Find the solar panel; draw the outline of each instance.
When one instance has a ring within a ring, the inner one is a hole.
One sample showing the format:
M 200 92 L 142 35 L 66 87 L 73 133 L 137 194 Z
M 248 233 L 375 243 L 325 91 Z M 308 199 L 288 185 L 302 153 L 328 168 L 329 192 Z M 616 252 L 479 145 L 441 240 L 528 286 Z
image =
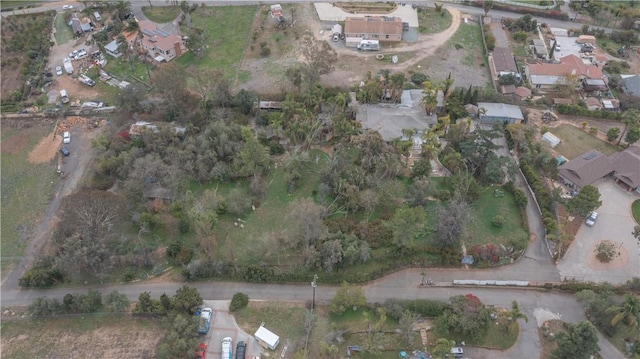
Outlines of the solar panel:
M 591 152 L 587 154 L 583 157 L 583 159 L 588 160 L 590 160 L 596 157 L 597 155 L 597 153 L 593 152 Z

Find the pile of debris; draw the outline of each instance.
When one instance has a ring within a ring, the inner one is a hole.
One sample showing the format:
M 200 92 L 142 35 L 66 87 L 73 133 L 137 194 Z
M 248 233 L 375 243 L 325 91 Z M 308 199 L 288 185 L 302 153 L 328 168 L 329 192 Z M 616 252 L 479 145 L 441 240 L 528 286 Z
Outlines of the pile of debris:
M 106 119 L 88 119 L 84 117 L 76 116 L 69 116 L 64 120 L 59 122 L 56 129 L 56 133 L 62 135 L 64 132 L 71 131 L 69 130 L 75 126 L 81 125 L 84 130 L 90 130 L 94 128 L 98 127 L 102 125 L 106 125 Z

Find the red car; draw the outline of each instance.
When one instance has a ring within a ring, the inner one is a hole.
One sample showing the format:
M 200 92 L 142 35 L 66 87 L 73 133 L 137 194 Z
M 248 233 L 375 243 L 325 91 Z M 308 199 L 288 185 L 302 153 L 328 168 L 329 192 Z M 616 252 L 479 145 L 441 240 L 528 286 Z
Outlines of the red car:
M 197 346 L 196 359 L 206 359 L 206 355 L 207 347 L 205 343 L 201 343 Z

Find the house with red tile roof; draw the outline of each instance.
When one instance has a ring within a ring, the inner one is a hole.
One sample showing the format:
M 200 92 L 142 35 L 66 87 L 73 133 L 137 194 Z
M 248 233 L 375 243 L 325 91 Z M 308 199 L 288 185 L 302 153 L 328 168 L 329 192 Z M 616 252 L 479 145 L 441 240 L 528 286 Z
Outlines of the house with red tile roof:
M 531 64 L 525 64 L 525 73 L 532 87 L 543 91 L 555 89 L 557 85 L 567 83 L 568 77 L 572 76 L 581 81 L 585 79 L 604 79 L 601 68 L 585 63 L 582 59 L 575 55 L 569 55 L 561 58 L 559 62 L 555 63 L 546 63 L 538 62 Z

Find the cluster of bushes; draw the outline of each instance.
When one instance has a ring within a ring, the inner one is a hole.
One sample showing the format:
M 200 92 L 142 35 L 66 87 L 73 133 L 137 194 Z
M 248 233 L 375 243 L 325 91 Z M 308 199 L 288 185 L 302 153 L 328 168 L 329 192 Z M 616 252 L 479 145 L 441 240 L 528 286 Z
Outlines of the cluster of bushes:
M 19 279 L 19 286 L 26 288 L 47 288 L 60 283 L 64 280 L 64 275 L 58 268 L 52 268 L 52 261 L 40 261 L 33 267 L 27 270 Z
M 37 316 L 58 315 L 84 313 L 94 313 L 102 310 L 106 310 L 114 312 L 123 312 L 128 310 L 130 304 L 126 295 L 122 294 L 115 290 L 105 296 L 104 301 L 101 292 L 90 290 L 85 294 L 80 293 L 74 294 L 66 294 L 61 302 L 55 298 L 38 297 L 29 305 L 28 312 L 32 315 Z
M 397 319 L 400 319 L 404 311 L 408 310 L 424 317 L 439 317 L 445 310 L 450 309 L 450 305 L 447 303 L 442 301 L 425 299 L 407 300 L 397 299 L 389 299 L 385 301 L 384 306 L 388 315 Z
M 528 198 L 525 192 L 519 188 L 515 187 L 515 185 L 512 181 L 508 181 L 503 187 L 504 189 L 514 195 L 514 199 L 517 206 L 522 209 L 526 207 L 526 205 L 528 202 Z M 505 131 L 505 135 L 506 134 L 510 135 L 509 131 Z
M 557 229 L 557 223 L 552 213 L 552 203 L 553 203 L 551 195 L 547 188 L 543 184 L 539 176 L 531 166 L 525 160 L 521 160 L 520 167 L 524 175 L 533 191 L 541 211 L 544 225 L 547 233 L 551 233 Z
M 249 296 L 243 293 L 239 292 L 233 296 L 229 306 L 229 310 L 230 312 L 234 312 L 247 306 L 249 302 Z
M 621 120 L 621 113 L 612 111 L 600 110 L 588 110 L 585 106 L 578 105 L 560 104 L 556 108 L 557 111 L 562 114 L 573 115 L 577 115 L 591 117 Z
M 166 315 L 172 312 L 174 313 L 192 315 L 203 302 L 202 298 L 196 288 L 185 285 L 176 291 L 173 297 L 169 297 L 166 293 L 162 294 L 159 299 L 153 299 L 149 292 L 144 292 L 139 295 L 138 301 L 133 309 L 133 315 L 140 315 L 148 314 L 155 315 Z

